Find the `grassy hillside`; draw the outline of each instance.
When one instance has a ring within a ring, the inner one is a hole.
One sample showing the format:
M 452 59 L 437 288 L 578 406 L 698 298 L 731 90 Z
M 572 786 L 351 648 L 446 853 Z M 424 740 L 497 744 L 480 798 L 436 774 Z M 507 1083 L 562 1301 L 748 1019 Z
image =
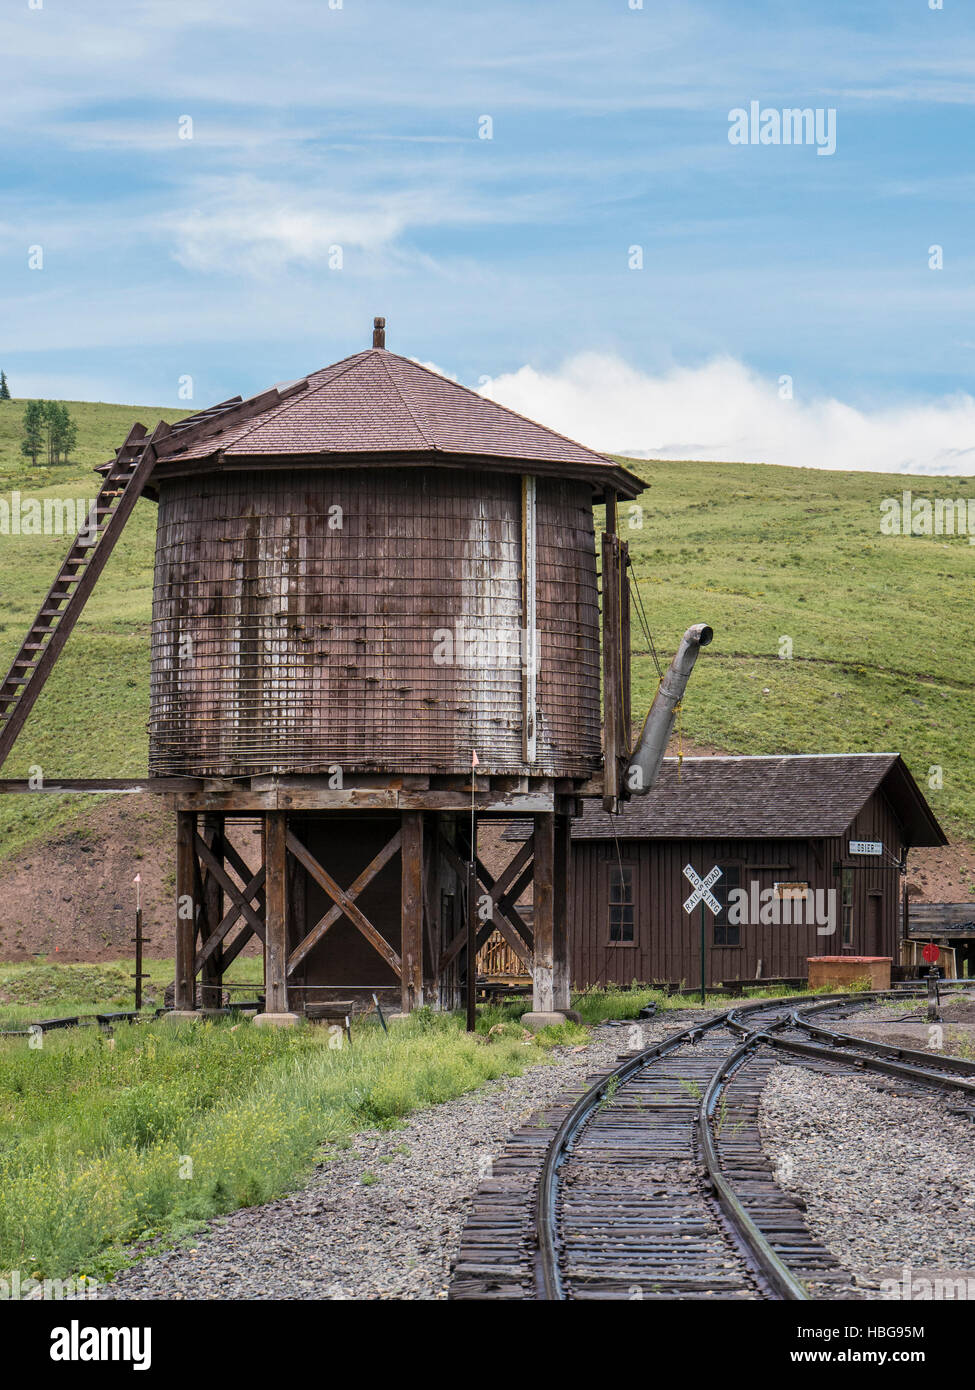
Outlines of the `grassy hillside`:
M 139 775 L 146 771 L 146 725 L 148 717 L 149 641 L 155 504 L 145 499 L 139 503 L 1 775 L 25 776 L 30 765 L 39 765 L 49 776 Z M 20 454 L 22 401 L 0 402 L 0 494 L 9 502 L 13 489 L 31 497 L 94 498 L 100 480 L 91 469 L 109 458 L 137 420 L 151 429 L 159 418 L 178 419 L 181 413 L 162 409 L 66 401 L 78 428 L 78 447 L 70 465 L 34 468 Z M 0 668 L 5 672 L 59 567 L 73 536 L 0 535 Z M 92 803 L 88 798 L 0 797 L 0 859 L 52 827 L 83 816 Z
M 668 659 L 688 623 L 708 620 L 717 635 L 698 666 L 685 702 L 683 728 L 689 737 L 736 753 L 901 750 L 945 825 L 954 833 L 975 836 L 975 653 L 967 639 L 975 576 L 975 548 L 956 538 L 885 537 L 880 534 L 880 501 L 910 487 L 916 496 L 968 496 L 974 480 L 824 472 L 755 465 L 668 462 L 632 464 L 651 484 L 642 499 L 642 528 L 631 527 L 628 506 L 621 513 L 649 623 L 662 657 Z M 38 763 L 51 775 L 139 775 L 145 771 L 154 503 L 143 501 L 126 531 L 6 767 L 5 776 L 19 776 Z M 19 456 L 21 401 L 0 404 L 0 496 L 18 488 L 33 495 L 92 496 L 91 465 L 108 458 L 136 418 L 151 427 L 165 410 L 69 402 L 80 428 L 76 462 L 59 469 L 31 469 Z M 0 664 L 5 669 L 67 549 L 67 538 L 0 536 Z M 0 856 L 85 807 L 67 799 L 1 798 Z M 634 617 L 634 714 L 643 713 L 657 680 Z M 944 789 L 927 788 L 928 768 L 943 767 Z M 781 638 L 792 638 L 793 659 L 779 659 Z
M 684 727 L 689 736 L 733 753 L 901 751 L 947 830 L 970 837 L 975 831 L 975 651 L 968 639 L 975 585 L 975 550 L 965 539 L 880 535 L 881 501 L 909 489 L 919 498 L 975 496 L 975 481 L 795 469 L 774 466 L 668 462 L 635 465 L 651 485 L 641 498 L 643 529 L 631 529 L 628 506 L 621 513 L 652 635 L 668 658 L 690 622 L 707 621 L 716 637 L 698 664 L 685 700 Z M 634 714 L 645 709 L 657 682 L 634 618 Z M 943 767 L 943 790 L 928 786 L 928 771 L 934 764 Z M 792 638 L 792 660 L 779 657 L 781 638 Z

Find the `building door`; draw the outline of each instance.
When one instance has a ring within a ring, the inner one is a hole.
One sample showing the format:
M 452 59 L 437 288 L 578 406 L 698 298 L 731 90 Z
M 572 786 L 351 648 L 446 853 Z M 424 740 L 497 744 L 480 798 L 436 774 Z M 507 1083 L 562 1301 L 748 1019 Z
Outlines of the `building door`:
M 884 954 L 883 923 L 883 896 L 879 893 L 870 893 L 868 897 L 867 930 L 867 949 L 870 954 L 877 956 Z

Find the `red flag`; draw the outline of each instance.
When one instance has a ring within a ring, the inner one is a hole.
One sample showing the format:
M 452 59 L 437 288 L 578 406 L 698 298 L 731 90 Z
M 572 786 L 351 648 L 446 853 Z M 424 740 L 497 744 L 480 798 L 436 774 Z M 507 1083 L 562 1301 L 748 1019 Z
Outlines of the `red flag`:
M 479 765 L 479 760 L 475 749 L 472 749 L 472 764 L 471 762 L 472 769 Z

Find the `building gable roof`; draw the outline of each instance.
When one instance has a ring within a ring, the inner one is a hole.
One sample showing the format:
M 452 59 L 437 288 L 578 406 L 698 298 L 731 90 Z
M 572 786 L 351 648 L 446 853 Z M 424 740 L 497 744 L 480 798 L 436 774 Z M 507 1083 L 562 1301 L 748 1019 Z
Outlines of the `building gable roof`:
M 627 838 L 716 839 L 830 838 L 844 835 L 874 793 L 882 788 L 912 845 L 945 845 L 948 840 L 902 759 L 895 753 L 870 754 L 703 757 L 665 759 L 656 784 L 646 796 L 632 798 L 617 817 L 602 811 L 599 801 L 586 800 L 584 816 L 573 823 L 573 839 Z
M 829 838 L 844 836 L 864 806 L 879 789 L 886 795 L 912 846 L 946 845 L 948 840 L 901 757 L 895 753 L 868 754 L 695 757 L 664 759 L 657 782 L 646 796 L 632 798 L 616 817 L 602 810 L 599 799 L 585 798 L 583 816 L 572 821 L 572 840 L 653 839 L 703 840 Z M 515 822 L 502 838 L 523 841 L 532 831 L 529 823 Z

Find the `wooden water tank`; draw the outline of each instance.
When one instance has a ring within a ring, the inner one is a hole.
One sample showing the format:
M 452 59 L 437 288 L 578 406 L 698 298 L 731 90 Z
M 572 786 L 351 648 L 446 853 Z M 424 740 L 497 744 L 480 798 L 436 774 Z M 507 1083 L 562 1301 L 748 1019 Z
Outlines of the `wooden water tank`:
M 293 385 L 269 408 L 180 451 L 177 434 L 152 476 L 159 504 L 152 628 L 150 771 L 154 775 L 242 777 L 268 774 L 331 775 L 342 773 L 463 774 L 476 748 L 483 773 L 586 779 L 600 764 L 600 703 L 598 601 L 592 506 L 604 486 L 632 496 L 641 484 L 617 465 L 403 358 L 375 348 Z M 537 647 L 530 707 L 524 699 L 532 646 L 525 633 L 533 607 Z M 535 748 L 525 746 L 526 708 L 535 711 Z M 526 540 L 526 486 L 531 488 L 531 546 Z
M 152 639 L 150 767 L 154 774 L 210 775 L 325 774 L 331 769 L 417 773 L 463 773 L 475 748 L 486 773 L 528 773 L 522 754 L 523 629 L 520 479 L 511 475 L 428 469 L 289 470 L 174 480 L 160 487 Z M 586 777 L 598 763 L 600 745 L 598 605 L 591 494 L 585 482 L 544 480 L 537 487 L 537 751 L 532 770 L 540 775 Z

